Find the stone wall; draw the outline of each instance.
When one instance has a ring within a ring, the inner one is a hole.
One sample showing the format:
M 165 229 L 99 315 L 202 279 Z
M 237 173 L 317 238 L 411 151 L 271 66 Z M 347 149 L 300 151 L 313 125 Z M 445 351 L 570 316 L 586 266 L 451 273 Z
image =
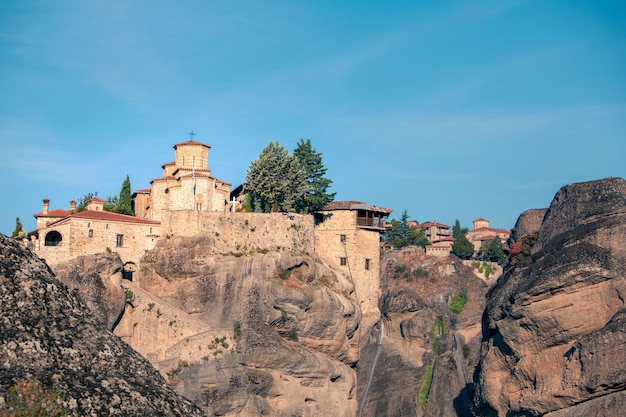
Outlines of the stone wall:
M 186 211 L 172 211 L 166 214 L 162 223 L 163 234 L 167 237 L 189 237 L 200 234 L 208 235 L 213 243 L 211 250 L 217 253 L 233 254 L 280 250 L 290 250 L 302 253 L 315 253 L 313 216 L 289 213 L 273 213 L 209 212 L 184 210 Z
M 108 251 L 117 252 L 120 256 L 123 262 L 138 262 L 147 250 L 152 249 L 156 243 L 160 226 L 156 224 L 137 224 L 126 222 L 74 218 L 69 221 L 49 229 L 42 230 L 40 238 L 32 243 L 32 247 L 39 256 L 43 258 L 52 266 L 78 256 L 91 254 L 104 253 Z M 45 235 L 52 231 L 57 231 L 61 234 L 63 239 L 59 246 L 45 246 Z M 122 235 L 122 246 L 117 246 L 117 235 Z

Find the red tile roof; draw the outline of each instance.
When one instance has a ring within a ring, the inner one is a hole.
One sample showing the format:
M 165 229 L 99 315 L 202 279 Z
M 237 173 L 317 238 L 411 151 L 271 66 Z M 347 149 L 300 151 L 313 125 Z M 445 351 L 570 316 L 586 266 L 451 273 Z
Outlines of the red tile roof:
M 211 149 L 211 146 L 207 145 L 197 141 L 192 140 L 188 140 L 188 141 L 178 143 L 173 146 L 174 149 L 177 149 L 178 146 L 200 146 Z
M 160 224 L 160 222 L 152 220 L 139 218 L 134 216 L 127 215 L 104 211 L 87 210 L 72 214 L 47 225 L 47 227 L 75 218 L 80 219 L 88 219 L 112 221 L 132 223 L 143 224 Z
M 447 225 L 435 221 L 433 222 L 426 222 L 421 224 L 420 227 L 425 228 L 429 228 L 433 226 L 435 226 L 441 228 L 451 228 L 451 226 Z
M 482 218 L 475 219 L 474 222 L 479 221 L 488 221 L 488 220 L 481 217 Z
M 50 210 L 47 214 L 43 214 L 43 212 L 39 213 L 33 214 L 34 217 L 64 217 L 69 215 L 71 213 L 67 210 L 60 209 Z
M 103 203 L 106 201 L 103 199 L 98 197 L 94 197 L 92 198 L 87 202 L 88 204 L 92 202 L 98 202 Z
M 500 233 L 510 235 L 510 231 L 502 229 L 493 228 L 487 227 L 480 227 L 482 228 L 473 229 L 469 231 L 469 233 L 474 232 L 487 232 Z
M 135 191 L 135 193 L 150 193 L 151 191 L 150 187 L 145 189 L 140 189 Z
M 341 210 L 365 210 L 384 213 L 388 214 L 392 212 L 392 209 L 371 205 L 363 202 L 357 201 L 333 201 L 328 203 L 324 206 L 322 210 L 326 211 Z

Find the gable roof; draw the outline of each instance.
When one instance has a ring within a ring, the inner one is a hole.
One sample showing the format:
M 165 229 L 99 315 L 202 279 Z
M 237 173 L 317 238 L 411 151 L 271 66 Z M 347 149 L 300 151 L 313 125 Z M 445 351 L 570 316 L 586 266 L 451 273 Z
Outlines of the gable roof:
M 63 223 L 74 218 L 81 219 L 88 219 L 108 221 L 113 221 L 130 223 L 141 224 L 152 224 L 159 225 L 161 222 L 152 220 L 139 218 L 134 216 L 104 211 L 87 210 L 71 214 L 63 218 L 48 224 L 46 227 L 49 227 Z
M 42 212 L 34 214 L 32 215 L 35 217 L 65 217 L 69 215 L 71 211 L 60 209 L 54 209 L 56 210 L 51 210 L 47 213 L 45 214 Z
M 433 226 L 435 226 L 439 228 L 451 228 L 451 226 L 434 221 L 432 222 L 426 222 L 419 225 L 419 227 L 425 228 L 429 228 Z
M 364 210 L 378 212 L 388 214 L 392 212 L 392 209 L 382 207 L 368 204 L 363 202 L 357 201 L 333 201 L 328 203 L 323 207 L 322 211 L 347 210 Z

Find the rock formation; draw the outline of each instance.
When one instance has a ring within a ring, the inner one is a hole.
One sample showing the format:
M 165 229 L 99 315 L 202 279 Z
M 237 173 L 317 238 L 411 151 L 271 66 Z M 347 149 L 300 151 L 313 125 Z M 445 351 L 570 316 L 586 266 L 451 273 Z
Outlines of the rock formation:
M 314 257 L 289 251 L 268 251 L 232 254 L 215 253 L 209 236 L 171 238 L 162 241 L 142 259 L 140 271 L 132 281 L 124 283 L 132 300 L 115 332 L 156 365 L 178 391 L 201 406 L 208 415 L 283 416 L 297 415 L 318 416 L 353 416 L 356 408 L 356 375 L 352 367 L 357 360 L 360 316 L 353 285 Z
M 471 269 L 455 256 L 443 258 L 426 256 L 421 248 L 407 248 L 400 251 L 393 251 L 386 254 L 383 260 L 381 310 L 384 318 L 371 337 L 370 342 L 363 350 L 358 365 L 358 395 L 362 417 L 383 416 L 463 416 L 469 414 L 469 396 L 465 385 L 470 382 L 480 345 L 480 319 L 482 314 L 487 285 L 472 273 Z M 461 294 L 466 294 L 467 302 L 457 314 L 450 309 L 452 301 Z M 433 373 L 430 389 L 423 387 L 429 373 Z
M 189 401 L 177 394 L 145 359 L 111 333 L 98 321 L 74 292 L 56 279 L 46 264 L 12 239 L 0 234 L 0 367 L 0 405 L 9 399 L 9 388 L 19 386 L 32 388 L 40 385 L 45 393 L 54 393 L 55 406 L 62 407 L 73 415 L 115 415 L 134 416 L 155 415 L 202 416 L 202 412 Z M 12 403 L 6 402 L 5 408 Z
M 546 213 L 538 233 L 538 237 L 530 255 L 502 276 L 489 295 L 483 319 L 483 339 L 480 363 L 475 376 L 475 414 L 482 416 L 614 416 L 626 413 L 626 278 L 626 181 L 617 177 L 566 186 L 559 190 Z

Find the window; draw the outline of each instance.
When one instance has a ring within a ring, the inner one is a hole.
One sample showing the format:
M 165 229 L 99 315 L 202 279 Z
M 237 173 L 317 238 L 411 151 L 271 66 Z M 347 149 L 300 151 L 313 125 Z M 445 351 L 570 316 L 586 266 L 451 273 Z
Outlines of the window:
M 340 237 L 340 243 L 346 243 L 346 236 L 345 234 L 341 234 Z
M 121 234 L 117 234 L 116 237 L 116 247 L 122 247 L 123 245 L 123 235 Z
M 93 231 L 91 228 L 88 232 L 88 236 L 89 238 L 93 238 Z
M 370 261 L 372 260 L 368 259 L 365 259 L 365 270 L 369 270 L 370 268 Z
M 345 257 L 341 257 L 340 260 L 340 265 L 342 266 L 346 266 L 347 264 L 347 258 Z

